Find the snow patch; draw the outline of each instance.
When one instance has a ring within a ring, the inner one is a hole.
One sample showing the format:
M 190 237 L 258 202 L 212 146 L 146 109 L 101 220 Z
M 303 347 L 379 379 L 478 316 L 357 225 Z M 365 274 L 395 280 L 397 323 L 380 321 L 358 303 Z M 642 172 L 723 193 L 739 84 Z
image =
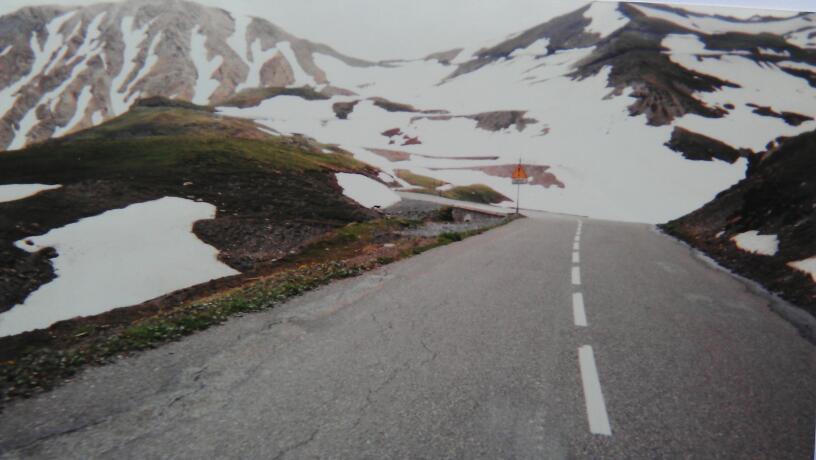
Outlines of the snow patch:
M 69 50 L 69 45 L 72 39 L 76 36 L 80 29 L 83 22 L 78 20 L 72 32 L 68 35 L 63 44 L 60 48 L 58 52 L 55 56 L 51 58 L 50 62 L 41 75 L 46 75 L 50 74 L 55 67 L 62 62 L 63 59 Z
M 772 256 L 778 252 L 778 243 L 777 235 L 760 235 L 758 231 L 754 230 L 736 235 L 730 239 L 734 241 L 738 248 L 744 251 L 756 253 L 761 255 Z
M 816 282 L 816 256 L 800 261 L 790 262 L 787 265 L 793 268 L 809 274 L 814 282 Z
M 549 39 L 545 37 L 537 40 L 526 48 L 520 48 L 515 50 L 510 54 L 510 58 L 514 58 L 525 55 L 536 57 L 548 54 L 548 47 L 550 43 Z
M 759 52 L 764 55 L 766 55 L 778 57 L 791 57 L 790 51 L 784 50 L 782 52 L 767 48 L 759 48 Z
M 192 102 L 199 105 L 208 105 L 212 94 L 220 87 L 220 82 L 212 77 L 215 72 L 223 64 L 223 57 L 219 55 L 210 59 L 208 50 L 206 46 L 207 36 L 202 34 L 200 26 L 196 25 L 192 32 L 191 39 L 191 57 L 197 73 L 197 81 Z
M 584 13 L 584 17 L 593 20 L 585 29 L 587 33 L 594 33 L 600 35 L 601 40 L 626 25 L 629 21 L 618 9 L 618 3 L 596 2 L 592 3 L 589 9 Z
M 780 136 L 795 136 L 816 128 L 816 121 L 807 121 L 798 126 L 791 126 L 779 118 L 757 115 L 748 104 L 771 107 L 780 113 L 785 111 L 804 114 L 816 113 L 816 101 L 811 95 L 813 90 L 806 80 L 788 74 L 772 63 L 760 64 L 749 58 L 734 54 L 707 50 L 697 36 L 690 34 L 675 35 L 665 37 L 661 45 L 671 50 L 668 55 L 672 61 L 688 69 L 738 84 L 739 88 L 726 87 L 714 92 L 699 92 L 694 95 L 711 107 L 722 107 L 729 103 L 736 106 L 723 118 L 708 118 L 693 114 L 689 114 L 677 120 L 676 125 L 697 133 L 719 140 L 736 148 L 747 148 L 756 152 L 763 151 L 768 143 Z
M 63 186 L 59 185 L 30 184 L 12 184 L 8 185 L 0 185 L 0 203 L 20 200 L 34 195 L 43 191 L 57 189 Z
M 251 16 L 239 15 L 234 19 L 234 32 L 226 41 L 227 43 L 245 63 L 249 63 L 248 50 L 247 30 L 252 20 Z
M 337 173 L 336 178 L 338 183 L 343 189 L 343 194 L 365 207 L 369 208 L 378 207 L 385 208 L 401 201 L 401 198 L 393 191 L 383 184 L 361 174 Z
M 0 315 L 0 336 L 14 335 L 25 331 L 47 327 L 59 321 L 79 316 L 95 315 L 120 307 L 134 305 L 182 288 L 239 273 L 217 260 L 217 250 L 197 239 L 191 230 L 195 221 L 214 218 L 216 209 L 213 205 L 172 197 L 160 199 L 106 212 L 51 231 L 44 235 L 19 241 L 15 245 L 32 253 L 51 246 L 60 254 L 52 261 L 57 277 L 28 296 L 23 303 Z
M 143 65 L 136 76 L 130 82 L 125 93 L 129 95 L 126 101 L 126 105 L 129 107 L 141 94 L 141 92 L 133 92 L 133 87 L 139 83 L 144 77 L 148 75 L 159 60 L 156 49 L 163 36 L 161 32 L 160 32 L 154 36 L 148 51 L 148 55 Z
M 127 111 L 130 106 L 128 78 L 135 68 L 138 55 L 141 47 L 148 36 L 148 30 L 150 23 L 145 24 L 140 28 L 134 28 L 134 17 L 127 16 L 121 19 L 120 27 L 125 47 L 123 54 L 123 63 L 119 73 L 112 81 L 110 87 L 110 91 L 111 111 L 113 116 L 117 116 Z
M 792 31 L 814 26 L 808 16 L 795 16 L 788 18 L 764 21 L 726 20 L 712 16 L 707 16 L 690 13 L 684 16 L 673 12 L 650 7 L 646 5 L 632 3 L 631 5 L 648 16 L 668 21 L 686 28 L 710 34 L 721 34 L 732 32 L 751 34 L 769 33 L 779 35 L 783 35 Z

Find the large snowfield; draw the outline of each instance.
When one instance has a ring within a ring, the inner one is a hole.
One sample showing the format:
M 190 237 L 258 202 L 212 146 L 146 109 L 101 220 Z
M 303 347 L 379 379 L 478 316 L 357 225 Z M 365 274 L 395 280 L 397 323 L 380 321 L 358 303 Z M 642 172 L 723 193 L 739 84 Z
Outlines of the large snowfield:
M 395 169 L 406 169 L 456 185 L 485 184 L 507 196 L 516 196 L 510 180 L 470 168 L 517 163 L 548 166 L 564 187 L 523 186 L 520 198 L 523 207 L 614 220 L 653 223 L 664 222 L 695 210 L 744 177 L 747 161 L 742 158 L 732 165 L 721 161 L 689 161 L 664 145 L 677 125 L 737 147 L 761 151 L 778 136 L 791 136 L 815 129 L 816 120 L 792 126 L 777 118 L 758 115 L 748 104 L 770 107 L 778 112 L 816 113 L 816 100 L 807 81 L 784 72 L 783 68 L 802 66 L 794 62 L 758 63 L 739 54 L 707 50 L 695 35 L 670 35 L 663 43 L 671 60 L 689 69 L 731 81 L 741 86 L 695 95 L 711 107 L 735 106 L 724 118 L 714 119 L 688 114 L 663 127 L 648 126 L 645 116 L 631 117 L 627 108 L 635 102 L 628 89 L 616 96 L 608 85 L 609 66 L 597 75 L 580 80 L 570 76 L 577 63 L 591 54 L 593 47 L 561 51 L 545 56 L 549 40 L 543 39 L 470 73 L 448 78 L 456 67 L 433 60 L 398 61 L 367 68 L 349 66 L 336 58 L 317 52 L 313 58 L 333 86 L 352 89 L 357 96 L 334 96 L 330 100 L 308 101 L 291 96 L 277 97 L 250 108 L 220 108 L 222 114 L 251 118 L 276 132 L 304 134 L 343 147 L 360 159 L 392 175 Z M 645 6 L 636 6 L 642 13 L 706 32 L 788 33 L 810 24 L 807 19 L 798 18 L 746 23 L 692 15 L 687 17 Z M 525 116 L 539 121 L 519 131 L 514 126 L 496 133 L 477 128 L 476 120 L 456 117 L 509 109 L 527 111 Z M 584 14 L 591 22 L 586 30 L 605 37 L 629 23 L 613 3 L 594 3 Z M 370 97 L 410 104 L 420 110 L 446 110 L 453 118 L 443 119 L 417 113 L 391 112 L 377 106 Z M 345 120 L 337 119 L 332 109 L 334 103 L 360 101 Z M 394 150 L 410 155 L 407 160 L 393 161 L 371 152 L 371 148 Z M 451 61 L 455 64 L 468 61 L 478 46 L 463 51 Z M 388 138 L 380 133 L 397 127 L 402 135 Z M 419 138 L 419 144 L 403 145 L 408 138 Z
M 57 277 L 29 295 L 23 303 L 0 315 L 0 336 L 14 335 L 25 331 L 47 327 L 56 322 L 78 316 L 89 316 L 105 312 L 115 308 L 137 304 L 176 290 L 218 278 L 238 274 L 235 270 L 218 261 L 216 249 L 200 241 L 191 231 L 194 221 L 213 218 L 216 210 L 213 205 L 172 197 L 132 205 L 122 209 L 112 210 L 51 231 L 44 235 L 23 240 L 16 243 L 19 248 L 33 252 L 52 246 L 59 254 L 52 261 Z
M 541 59 L 536 51 L 514 53 L 513 59 L 500 61 L 436 85 L 454 70 L 436 61 L 411 61 L 373 69 L 349 67 L 333 57 L 317 54 L 315 59 L 335 86 L 354 88 L 360 96 L 336 96 L 328 100 L 309 101 L 293 96 L 274 97 L 253 108 L 220 108 L 222 114 L 255 119 L 258 123 L 279 132 L 304 134 L 326 143 L 334 143 L 353 153 L 355 157 L 393 175 L 395 169 L 406 169 L 456 185 L 486 184 L 506 196 L 516 196 L 511 180 L 468 168 L 523 162 L 527 164 L 548 166 L 565 187 L 523 186 L 520 200 L 524 208 L 590 216 L 604 219 L 652 223 L 663 222 L 692 211 L 744 177 L 746 160 L 735 163 L 689 161 L 662 145 L 670 139 L 673 126 L 649 127 L 644 116 L 630 117 L 628 108 L 635 100 L 627 95 L 608 97 L 612 91 L 607 85 L 608 68 L 597 75 L 580 81 L 568 76 L 574 64 L 591 53 L 591 48 L 559 52 Z M 519 109 L 538 122 L 520 131 L 513 127 L 496 132 L 477 128 L 477 121 L 468 118 L 432 119 L 419 113 L 385 111 L 366 98 L 382 97 L 395 102 L 408 103 L 421 110 L 444 109 L 454 116 Z M 394 162 L 370 152 L 370 148 L 395 150 L 411 154 L 409 160 Z M 333 103 L 360 100 L 346 120 L 337 119 L 332 109 Z M 405 134 L 395 142 L 380 133 L 397 127 Z M 776 126 L 781 121 L 751 114 L 752 120 Z M 402 145 L 407 137 L 418 137 L 422 144 Z M 765 144 L 776 136 L 753 136 Z M 498 157 L 479 161 L 471 157 Z

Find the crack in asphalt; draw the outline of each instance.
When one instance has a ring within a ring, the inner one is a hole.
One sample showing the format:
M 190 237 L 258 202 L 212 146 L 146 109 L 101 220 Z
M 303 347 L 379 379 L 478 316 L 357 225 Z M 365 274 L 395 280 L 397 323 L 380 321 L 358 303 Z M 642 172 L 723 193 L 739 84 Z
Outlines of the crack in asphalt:
M 401 366 L 394 368 L 384 380 L 374 388 L 368 387 L 365 401 L 358 410 L 358 415 L 355 421 L 352 425 L 352 429 L 355 429 L 361 422 L 368 408 L 374 404 L 373 397 L 394 380 L 399 373 L 409 367 L 409 362 L 405 361 Z
M 106 416 L 99 419 L 79 425 L 75 427 L 48 434 L 34 439 L 23 445 L 12 449 L 17 451 L 24 451 L 30 447 L 48 440 L 79 432 L 101 424 L 107 421 L 110 417 Z
M 303 447 L 314 441 L 318 434 L 320 430 L 316 428 L 307 438 L 294 444 L 290 446 L 286 447 L 277 454 L 273 459 L 274 460 L 282 459 L 286 455 L 291 452 L 295 450 Z

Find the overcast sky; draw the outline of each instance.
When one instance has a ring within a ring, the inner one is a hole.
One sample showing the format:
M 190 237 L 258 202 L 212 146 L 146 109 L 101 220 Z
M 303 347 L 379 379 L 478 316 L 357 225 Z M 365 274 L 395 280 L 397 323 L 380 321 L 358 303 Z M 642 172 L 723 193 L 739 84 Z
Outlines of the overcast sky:
M 465 46 L 486 44 L 545 21 L 550 18 L 576 9 L 587 2 L 579 0 L 303 0 L 197 0 L 203 4 L 221 7 L 228 10 L 266 18 L 300 37 L 329 44 L 343 53 L 372 60 L 421 57 L 433 52 Z M 667 3 L 709 4 L 802 11 L 816 11 L 816 0 L 675 0 Z M 99 0 L 0 0 L 0 14 L 11 12 L 23 6 L 47 4 L 73 5 L 99 3 Z M 751 16 L 754 11 L 727 9 L 731 16 Z

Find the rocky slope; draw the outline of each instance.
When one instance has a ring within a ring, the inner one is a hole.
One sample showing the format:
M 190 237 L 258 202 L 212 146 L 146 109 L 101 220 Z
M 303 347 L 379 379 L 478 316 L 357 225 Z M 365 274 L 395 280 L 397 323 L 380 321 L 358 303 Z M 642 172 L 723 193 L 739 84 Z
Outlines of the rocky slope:
M 816 130 L 790 139 L 782 139 L 771 149 L 758 155 L 752 162 L 746 178 L 718 195 L 715 199 L 696 211 L 666 224 L 662 228 L 714 257 L 721 264 L 759 282 L 816 315 Z
M 138 97 L 161 96 L 182 99 L 205 105 L 226 100 L 246 88 L 298 85 L 326 86 L 326 73 L 314 63 L 313 53 L 319 52 L 353 66 L 367 66 L 366 62 L 341 55 L 328 47 L 293 36 L 281 28 L 263 19 L 232 15 L 226 11 L 181 0 L 137 0 L 118 3 L 102 3 L 82 8 L 28 7 L 0 19 L 0 148 L 13 149 L 90 126 L 124 113 Z
M 574 75 L 582 79 L 597 74 L 606 67 L 611 67 L 607 83 L 618 95 L 629 87 L 638 101 L 629 108 L 632 115 L 646 114 L 650 124 L 663 125 L 688 113 L 714 118 L 728 114 L 728 108 L 707 105 L 694 94 L 700 92 L 710 93 L 726 87 L 740 87 L 725 79 L 688 69 L 670 59 L 663 41 L 672 34 L 683 34 L 697 37 L 714 58 L 720 52 L 743 55 L 758 63 L 786 63 L 782 70 L 813 81 L 813 70 L 799 67 L 816 65 L 816 51 L 811 50 L 811 37 L 816 31 L 816 14 L 804 13 L 792 19 L 758 18 L 748 21 L 740 21 L 723 16 L 713 18 L 662 5 L 638 5 L 621 3 L 602 14 L 617 15 L 612 19 L 622 26 L 605 37 L 603 28 L 592 28 L 593 23 L 604 17 L 588 15 L 591 5 L 537 26 L 494 46 L 476 52 L 471 59 L 459 65 L 449 78 L 475 71 L 489 64 L 512 58 L 514 53 L 528 48 L 538 42 L 545 41 L 541 56 L 576 48 L 594 47 L 593 52 L 575 66 Z M 696 19 L 716 21 L 720 23 L 709 27 L 693 27 Z M 749 33 L 752 27 L 760 33 Z

